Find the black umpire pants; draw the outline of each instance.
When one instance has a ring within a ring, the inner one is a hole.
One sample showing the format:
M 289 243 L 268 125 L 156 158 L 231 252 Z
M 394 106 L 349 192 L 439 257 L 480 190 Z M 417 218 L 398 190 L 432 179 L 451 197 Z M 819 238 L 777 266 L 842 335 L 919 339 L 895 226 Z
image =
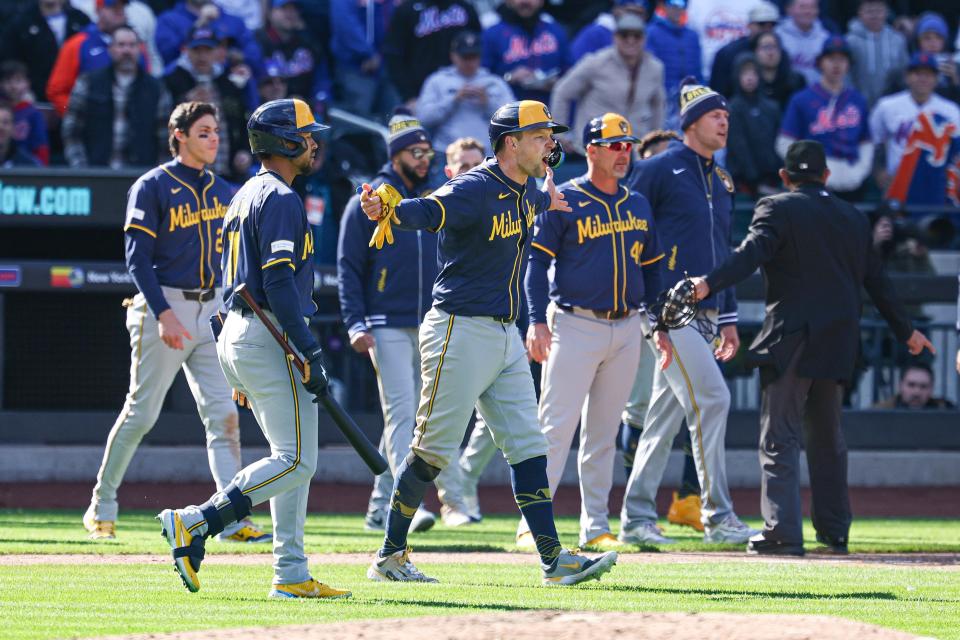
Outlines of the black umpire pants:
M 764 538 L 790 544 L 803 544 L 799 460 L 801 437 L 805 443 L 812 496 L 812 521 L 817 533 L 833 541 L 847 540 L 851 519 L 847 481 L 847 449 L 840 426 L 842 386 L 837 380 L 804 378 L 797 375 L 796 366 L 805 347 L 802 343 L 796 350 L 786 370 L 763 387 L 759 455 L 762 474 L 761 510 L 765 521 Z

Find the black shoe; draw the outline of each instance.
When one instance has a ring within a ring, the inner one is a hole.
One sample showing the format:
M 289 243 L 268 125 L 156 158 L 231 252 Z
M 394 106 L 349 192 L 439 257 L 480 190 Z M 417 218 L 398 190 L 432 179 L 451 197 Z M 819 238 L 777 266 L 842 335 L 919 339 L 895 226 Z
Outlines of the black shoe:
M 815 538 L 821 546 L 815 547 L 810 553 L 822 555 L 849 555 L 848 545 L 848 541 L 846 537 L 838 538 L 830 538 L 818 533 Z
M 747 545 L 746 552 L 751 555 L 789 555 L 801 557 L 805 554 L 803 544 L 788 543 L 764 538 L 763 533 L 750 538 Z

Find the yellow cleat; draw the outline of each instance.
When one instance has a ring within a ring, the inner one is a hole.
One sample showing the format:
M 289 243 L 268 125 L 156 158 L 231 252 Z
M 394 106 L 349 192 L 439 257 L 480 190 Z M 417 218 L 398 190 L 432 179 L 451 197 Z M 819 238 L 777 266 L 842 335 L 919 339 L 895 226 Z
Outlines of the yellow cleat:
M 171 547 L 175 570 L 179 574 L 184 585 L 190 592 L 197 592 L 200 588 L 200 582 L 197 573 L 205 553 L 203 537 L 193 536 L 183 522 L 178 512 L 170 509 L 165 509 L 156 517 L 161 523 L 162 530 L 161 534 Z
M 353 594 L 348 590 L 340 590 L 319 582 L 312 578 L 304 582 L 292 584 L 275 584 L 269 594 L 270 598 L 304 598 L 337 599 L 350 598 Z
M 584 547 L 591 550 L 601 551 L 616 550 L 621 550 L 625 545 L 608 532 L 600 535 L 585 543 Z
M 258 527 L 250 520 L 245 520 L 241 523 L 243 526 L 231 535 L 226 536 L 221 533 L 217 536 L 217 540 L 225 542 L 248 543 L 254 544 L 257 543 L 267 543 L 272 542 L 273 538 L 272 534 L 265 532 Z
M 104 540 L 116 538 L 114 521 L 106 521 L 96 520 L 86 514 L 83 519 L 83 524 L 85 528 L 89 533 L 89 539 L 94 540 Z
M 527 531 L 517 536 L 516 541 L 516 545 L 518 549 L 529 551 L 536 551 L 537 549 L 534 537 L 531 532 Z
M 701 501 L 699 496 L 695 495 L 690 495 L 680 499 L 677 492 L 673 492 L 673 499 L 668 512 L 667 517 L 668 522 L 678 525 L 691 527 L 700 532 L 704 532 L 704 526 L 701 521 Z

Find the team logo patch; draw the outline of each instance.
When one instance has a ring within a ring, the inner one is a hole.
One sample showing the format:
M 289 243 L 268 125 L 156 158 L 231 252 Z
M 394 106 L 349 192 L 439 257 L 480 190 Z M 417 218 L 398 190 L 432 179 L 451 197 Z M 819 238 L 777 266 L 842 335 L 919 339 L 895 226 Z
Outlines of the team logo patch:
M 552 116 L 547 107 L 544 104 L 543 108 L 543 112 L 546 119 L 547 120 L 552 120 Z
M 287 240 L 279 240 L 271 243 L 271 253 L 284 252 L 282 251 L 293 252 L 294 250 L 294 242 Z
M 735 188 L 734 183 L 730 175 L 725 170 L 718 166 L 716 168 L 716 172 L 726 190 L 730 193 L 734 193 Z
M 628 133 L 628 126 L 626 121 L 624 120 L 620 120 L 619 123 L 619 127 L 621 131 L 624 135 Z

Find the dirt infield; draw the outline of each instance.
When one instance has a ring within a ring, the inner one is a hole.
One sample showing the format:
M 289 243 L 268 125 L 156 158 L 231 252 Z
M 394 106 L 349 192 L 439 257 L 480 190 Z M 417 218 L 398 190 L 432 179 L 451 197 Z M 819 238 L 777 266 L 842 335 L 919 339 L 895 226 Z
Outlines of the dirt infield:
M 428 638 L 432 640 L 542 640 L 578 640 L 609 637 L 637 640 L 662 640 L 666 638 L 689 638 L 719 640 L 866 640 L 908 640 L 919 636 L 828 616 L 756 615 L 710 613 L 608 613 L 537 611 L 500 614 L 362 621 L 342 623 L 217 630 L 123 636 L 134 640 L 237 640 L 254 637 L 258 640 L 281 640 L 318 638 L 344 640 L 393 640 L 406 637 Z
M 661 552 L 657 553 L 621 553 L 618 563 L 623 564 L 683 564 L 743 562 L 770 563 L 802 563 L 905 566 L 954 570 L 960 571 L 960 554 L 948 553 L 870 554 L 853 554 L 843 557 L 808 554 L 805 558 L 785 557 L 752 557 L 740 552 Z M 82 565 L 90 563 L 129 564 L 164 564 L 170 562 L 169 556 L 156 554 L 0 554 L 0 565 L 15 566 L 46 564 L 69 565 Z M 418 564 L 533 564 L 532 554 L 517 552 L 416 552 L 416 559 Z M 273 558 L 271 554 L 251 554 L 209 553 L 204 560 L 205 565 L 221 564 L 228 565 L 270 565 Z M 371 561 L 371 554 L 345 553 L 318 554 L 308 555 L 311 566 L 321 566 L 330 564 L 351 565 L 365 565 Z
M 960 504 L 957 487 L 852 488 L 849 493 L 854 517 L 939 517 L 960 518 Z M 88 506 L 93 482 L 87 483 L 7 483 L 0 485 L 0 508 L 42 509 L 47 508 L 84 509 Z M 118 498 L 122 509 L 139 509 L 154 510 L 176 504 L 203 503 L 215 489 L 214 484 L 126 483 L 121 486 Z M 370 485 L 315 483 L 311 486 L 308 504 L 309 512 L 356 513 L 365 511 L 370 490 Z M 480 501 L 485 513 L 516 515 L 516 505 L 509 486 L 481 486 Z M 758 516 L 760 502 L 758 489 L 732 489 L 731 494 L 741 516 Z M 554 499 L 555 511 L 560 515 L 577 515 L 581 506 L 578 487 L 564 487 Z M 665 514 L 670 504 L 671 488 L 663 487 L 658 494 L 658 511 Z M 617 512 L 622 501 L 624 487 L 614 487 L 609 502 Z M 439 508 L 435 493 L 429 491 L 425 505 L 436 512 Z M 803 488 L 803 503 L 806 516 L 809 503 L 809 490 Z

